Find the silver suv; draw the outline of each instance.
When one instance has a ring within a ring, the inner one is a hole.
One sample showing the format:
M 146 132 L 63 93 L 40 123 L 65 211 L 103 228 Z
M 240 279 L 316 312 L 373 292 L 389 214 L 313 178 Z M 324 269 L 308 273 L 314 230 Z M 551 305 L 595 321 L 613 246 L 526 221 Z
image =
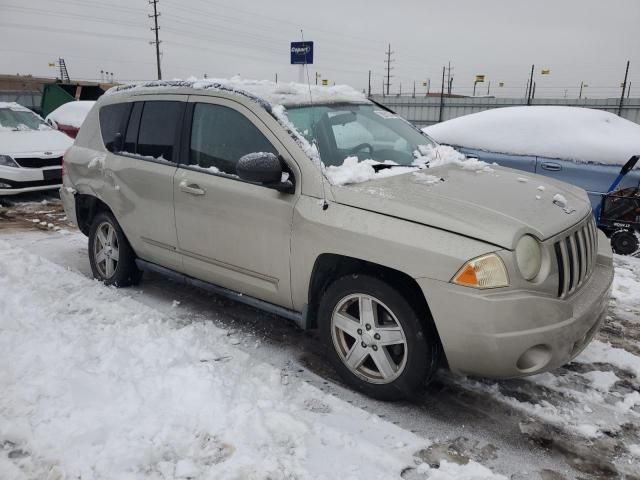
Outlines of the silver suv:
M 576 356 L 592 339 L 604 317 L 613 276 L 612 255 L 607 238 L 596 229 L 585 191 L 550 179 L 469 160 L 447 160 L 444 150 L 404 120 L 346 87 L 314 87 L 234 80 L 230 81 L 157 82 L 117 87 L 102 97 L 87 117 L 72 148 L 65 154 L 62 196 L 67 214 L 89 238 L 89 257 L 94 276 L 107 284 L 125 286 L 137 283 L 146 269 L 241 301 L 295 321 L 302 328 L 318 328 L 332 362 L 348 384 L 376 398 L 392 399 L 416 394 L 442 363 L 457 372 L 490 377 L 512 377 L 538 373 L 561 366 Z

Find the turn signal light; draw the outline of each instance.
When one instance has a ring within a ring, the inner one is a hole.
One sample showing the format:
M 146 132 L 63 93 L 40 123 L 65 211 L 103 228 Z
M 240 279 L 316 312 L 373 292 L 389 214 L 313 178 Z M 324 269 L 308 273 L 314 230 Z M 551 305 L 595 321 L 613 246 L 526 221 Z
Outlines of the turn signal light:
M 499 256 L 493 253 L 478 257 L 467 262 L 456 274 L 451 281 L 456 284 L 463 286 L 481 289 L 504 287 L 509 285 L 508 277 L 505 265 Z

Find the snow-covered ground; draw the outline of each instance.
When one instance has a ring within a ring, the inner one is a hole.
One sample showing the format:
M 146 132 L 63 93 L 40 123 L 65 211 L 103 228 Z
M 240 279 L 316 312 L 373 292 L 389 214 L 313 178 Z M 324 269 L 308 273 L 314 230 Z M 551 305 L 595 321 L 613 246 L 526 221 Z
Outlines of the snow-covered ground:
M 115 290 L 21 248 L 17 242 L 0 240 L 0 376 L 0 479 L 78 478 L 87 479 L 164 478 L 323 478 L 397 479 L 410 466 L 421 478 L 499 478 L 473 461 L 465 465 L 443 462 L 435 470 L 414 455 L 427 448 L 430 442 L 328 394 L 235 348 L 240 339 L 206 321 L 179 321 L 131 298 L 126 291 Z M 64 241 L 69 234 L 55 233 Z
M 616 478 L 640 476 L 640 259 L 618 257 L 610 317 L 598 338 L 575 362 L 554 372 L 525 379 L 496 382 L 441 374 L 423 400 L 411 403 L 382 404 L 342 388 L 318 352 L 316 338 L 277 318 L 155 276 L 146 276 L 139 288 L 116 290 L 90 280 L 85 237 L 67 227 L 55 200 L 0 210 L 0 398 L 0 478 L 408 478 L 495 478 L 496 473 L 515 479 Z

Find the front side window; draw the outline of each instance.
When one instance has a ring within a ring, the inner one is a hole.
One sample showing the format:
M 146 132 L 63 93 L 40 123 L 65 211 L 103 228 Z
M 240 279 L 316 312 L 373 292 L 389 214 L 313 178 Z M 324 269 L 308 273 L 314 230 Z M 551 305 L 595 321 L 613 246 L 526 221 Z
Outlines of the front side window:
M 228 107 L 210 104 L 199 103 L 194 106 L 189 155 L 189 164 L 215 173 L 219 172 L 232 175 L 236 175 L 236 165 L 239 159 L 246 154 L 260 152 L 269 152 L 277 155 L 278 153 L 269 141 L 249 119 L 237 111 Z
M 296 128 L 309 142 L 317 145 L 322 160 L 325 165 L 342 165 L 346 157 L 354 156 L 361 160 L 371 159 L 381 162 L 389 161 L 402 165 L 411 165 L 421 146 L 435 145 L 432 140 L 398 116 L 373 104 L 332 104 L 323 105 L 292 107 L 287 108 L 287 117 Z

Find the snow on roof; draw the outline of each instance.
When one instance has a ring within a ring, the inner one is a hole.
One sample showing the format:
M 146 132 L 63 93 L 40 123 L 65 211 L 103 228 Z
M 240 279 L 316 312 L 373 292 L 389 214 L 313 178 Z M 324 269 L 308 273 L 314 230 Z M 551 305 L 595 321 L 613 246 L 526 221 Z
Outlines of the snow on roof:
M 48 115 L 45 120 L 52 121 L 58 125 L 64 125 L 79 128 L 82 124 L 87 115 L 96 102 L 94 101 L 71 101 L 60 106 Z
M 640 154 L 640 125 L 636 124 L 605 111 L 576 107 L 552 106 L 525 106 L 494 109 L 460 117 L 424 128 L 423 131 L 438 142 L 456 146 L 503 153 L 531 155 L 593 163 L 610 164 L 624 164 L 632 155 Z
M 191 78 L 186 80 L 156 81 L 134 83 L 113 87 L 107 93 L 112 94 L 146 88 L 161 87 L 166 87 L 204 89 L 210 89 L 231 92 L 249 97 L 262 104 L 266 103 L 272 106 L 279 105 L 288 106 L 315 103 L 325 103 L 356 102 L 361 103 L 367 101 L 364 94 L 347 85 L 325 86 L 309 85 L 301 83 L 277 83 L 267 80 L 253 80 L 234 77 L 230 79 L 199 79 Z

